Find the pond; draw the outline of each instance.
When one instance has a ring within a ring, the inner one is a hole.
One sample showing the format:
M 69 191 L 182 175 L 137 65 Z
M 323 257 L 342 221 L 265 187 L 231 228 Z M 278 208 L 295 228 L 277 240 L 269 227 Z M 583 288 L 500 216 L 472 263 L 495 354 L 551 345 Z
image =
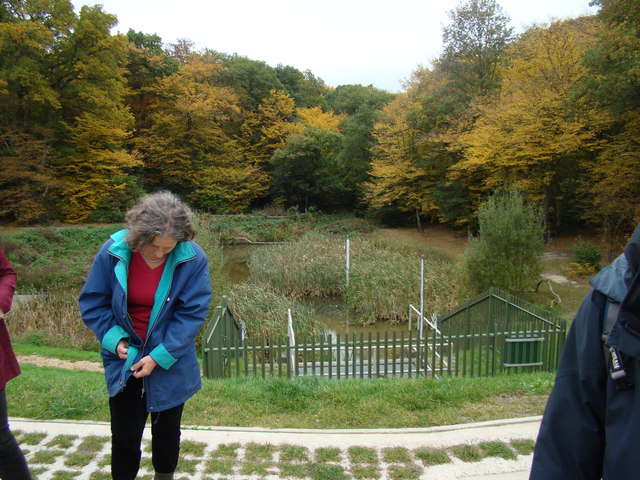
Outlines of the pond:
M 356 324 L 345 307 L 340 298 L 325 298 L 321 299 L 307 299 L 302 302 L 313 308 L 315 314 L 315 320 L 326 327 L 327 332 L 333 335 L 358 334 L 363 333 L 366 337 L 370 331 L 373 337 L 378 332 L 382 333 L 391 329 L 386 322 L 379 322 L 373 325 L 364 326 Z M 231 245 L 223 247 L 224 261 L 223 271 L 228 275 L 232 286 L 247 281 L 250 275 L 250 254 L 253 249 L 262 247 L 258 245 Z M 398 326 L 395 330 L 401 330 L 403 326 Z

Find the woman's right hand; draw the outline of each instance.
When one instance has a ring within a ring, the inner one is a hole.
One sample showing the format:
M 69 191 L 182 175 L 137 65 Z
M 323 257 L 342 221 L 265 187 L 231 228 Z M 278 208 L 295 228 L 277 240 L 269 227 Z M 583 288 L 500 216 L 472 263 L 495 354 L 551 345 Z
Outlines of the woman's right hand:
M 127 359 L 128 355 L 128 341 L 125 339 L 121 339 L 118 343 L 116 349 L 116 351 L 120 359 Z

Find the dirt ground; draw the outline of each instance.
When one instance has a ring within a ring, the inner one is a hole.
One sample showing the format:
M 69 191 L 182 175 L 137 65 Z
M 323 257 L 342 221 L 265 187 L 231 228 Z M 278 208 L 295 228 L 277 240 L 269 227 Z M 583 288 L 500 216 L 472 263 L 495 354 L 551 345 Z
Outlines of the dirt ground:
M 82 361 L 70 361 L 58 359 L 50 357 L 46 357 L 35 355 L 18 355 L 17 357 L 19 364 L 30 364 L 42 367 L 51 367 L 75 370 L 103 371 L 102 365 L 98 362 Z

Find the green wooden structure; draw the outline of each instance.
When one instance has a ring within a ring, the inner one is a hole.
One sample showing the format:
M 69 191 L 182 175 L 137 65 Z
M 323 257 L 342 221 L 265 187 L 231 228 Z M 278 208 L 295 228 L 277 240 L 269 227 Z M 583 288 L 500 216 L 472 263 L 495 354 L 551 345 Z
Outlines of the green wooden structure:
M 476 376 L 488 376 L 519 371 L 555 371 L 566 335 L 566 321 L 504 292 L 492 289 L 424 326 L 421 337 L 415 330 L 391 331 L 380 334 L 323 335 L 305 338 L 263 339 L 244 339 L 242 326 L 235 321 L 224 297 L 207 328 L 202 343 L 205 377 L 216 378 L 247 375 L 264 377 L 269 376 L 289 377 L 307 375 L 341 378 Z

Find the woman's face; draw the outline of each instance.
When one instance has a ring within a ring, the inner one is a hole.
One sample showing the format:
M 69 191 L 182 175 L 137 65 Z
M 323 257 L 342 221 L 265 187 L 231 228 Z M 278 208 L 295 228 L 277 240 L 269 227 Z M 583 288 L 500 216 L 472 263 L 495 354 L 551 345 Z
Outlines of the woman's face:
M 143 256 L 152 261 L 160 260 L 167 256 L 177 244 L 177 240 L 171 237 L 159 235 L 153 238 L 152 242 L 142 247 Z

